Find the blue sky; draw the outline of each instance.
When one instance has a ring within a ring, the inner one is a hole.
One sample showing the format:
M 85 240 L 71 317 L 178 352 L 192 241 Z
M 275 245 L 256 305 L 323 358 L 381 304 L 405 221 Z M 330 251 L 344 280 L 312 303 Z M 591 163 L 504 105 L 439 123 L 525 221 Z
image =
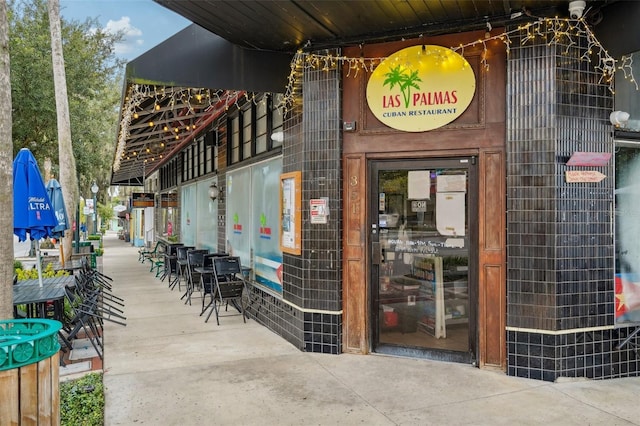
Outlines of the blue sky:
M 192 23 L 151 0 L 60 0 L 60 9 L 62 17 L 68 21 L 73 20 L 83 22 L 88 18 L 94 18 L 98 20 L 102 28 L 111 31 L 125 30 L 125 36 L 122 43 L 116 45 L 116 55 L 127 61 L 134 59 L 162 42 Z

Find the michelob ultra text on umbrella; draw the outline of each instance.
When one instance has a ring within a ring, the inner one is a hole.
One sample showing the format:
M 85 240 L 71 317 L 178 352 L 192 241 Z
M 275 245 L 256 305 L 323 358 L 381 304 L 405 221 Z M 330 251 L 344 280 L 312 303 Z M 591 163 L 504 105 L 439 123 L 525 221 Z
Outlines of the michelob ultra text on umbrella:
M 46 210 L 51 210 L 51 206 L 49 202 L 43 197 L 29 197 L 29 210 L 35 210 L 38 217 L 38 219 L 40 219 L 39 215 L 39 211 Z

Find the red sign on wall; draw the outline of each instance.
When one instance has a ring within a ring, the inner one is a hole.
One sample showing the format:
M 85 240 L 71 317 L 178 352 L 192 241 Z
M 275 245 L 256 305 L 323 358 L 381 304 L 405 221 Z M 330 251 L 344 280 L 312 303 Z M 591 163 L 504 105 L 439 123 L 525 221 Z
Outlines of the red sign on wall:
M 597 152 L 574 152 L 566 164 L 569 166 L 601 167 L 606 165 L 609 161 L 611 157 L 611 153 Z

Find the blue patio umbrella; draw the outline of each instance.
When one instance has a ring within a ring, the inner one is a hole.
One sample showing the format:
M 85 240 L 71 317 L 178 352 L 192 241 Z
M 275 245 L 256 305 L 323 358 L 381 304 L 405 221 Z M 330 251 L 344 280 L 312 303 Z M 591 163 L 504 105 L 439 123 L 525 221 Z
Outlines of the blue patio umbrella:
M 46 187 L 53 210 L 58 222 L 57 226 L 53 228 L 52 236 L 59 238 L 64 237 L 65 230 L 69 229 L 69 221 L 65 206 L 63 193 L 62 192 L 62 187 L 56 179 L 51 179 L 47 182 Z M 60 244 L 61 262 L 63 266 L 65 262 L 64 253 L 64 244 Z
M 14 232 L 20 241 L 25 241 L 28 233 L 31 240 L 38 240 L 51 236 L 54 228 L 59 225 L 55 215 L 45 186 L 36 161 L 29 149 L 23 147 L 15 158 L 13 165 Z M 41 269 L 39 244 L 36 242 L 36 260 L 40 284 L 42 286 L 42 273 Z
M 53 228 L 51 236 L 58 237 L 63 237 L 66 230 L 69 229 L 69 222 L 66 210 L 61 186 L 56 179 L 51 179 L 47 182 L 46 187 L 53 211 L 56 217 L 58 225 Z

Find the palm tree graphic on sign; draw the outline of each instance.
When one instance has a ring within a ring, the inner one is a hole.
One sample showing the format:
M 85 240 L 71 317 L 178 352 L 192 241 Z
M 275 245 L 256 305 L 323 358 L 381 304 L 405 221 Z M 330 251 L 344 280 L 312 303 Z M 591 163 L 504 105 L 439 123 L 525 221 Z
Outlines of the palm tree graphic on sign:
M 396 84 L 398 84 L 404 99 L 405 108 L 409 107 L 411 96 L 411 88 L 420 89 L 416 82 L 420 82 L 422 81 L 418 75 L 418 71 L 405 68 L 403 68 L 400 64 L 385 74 L 386 79 L 383 84 L 383 87 L 389 85 L 389 89 L 393 89 Z

